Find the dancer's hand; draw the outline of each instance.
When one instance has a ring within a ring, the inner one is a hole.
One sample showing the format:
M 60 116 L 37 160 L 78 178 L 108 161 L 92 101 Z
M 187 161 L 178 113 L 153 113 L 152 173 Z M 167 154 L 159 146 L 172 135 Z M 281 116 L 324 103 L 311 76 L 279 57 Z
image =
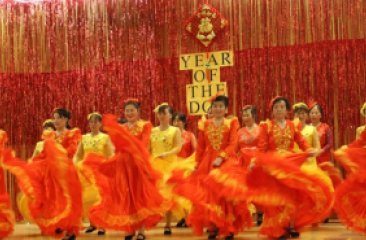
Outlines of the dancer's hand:
M 160 155 L 157 156 L 160 158 L 164 158 L 168 156 L 168 154 L 164 152 L 165 153 L 161 153 Z
M 218 167 L 222 164 L 223 160 L 223 158 L 221 157 L 217 157 L 213 162 L 213 164 L 211 164 L 215 167 Z
M 256 164 L 255 163 L 255 159 L 252 159 L 250 162 L 249 166 L 248 167 L 249 172 L 250 171 L 254 168 Z
M 309 157 L 314 157 L 318 155 L 319 155 L 319 151 L 318 151 L 315 149 L 312 148 L 306 151 Z

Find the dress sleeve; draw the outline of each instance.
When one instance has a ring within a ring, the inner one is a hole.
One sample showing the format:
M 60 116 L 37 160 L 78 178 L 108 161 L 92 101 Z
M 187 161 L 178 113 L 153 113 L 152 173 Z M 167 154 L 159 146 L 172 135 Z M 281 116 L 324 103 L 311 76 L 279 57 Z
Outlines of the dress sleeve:
M 234 156 L 237 148 L 238 142 L 238 135 L 239 123 L 237 119 L 238 118 L 233 118 L 230 123 L 229 138 L 229 144 L 220 152 L 219 156 L 225 158 L 228 156 Z
M 268 123 L 264 122 L 260 124 L 260 132 L 258 138 L 258 150 L 262 152 L 266 152 L 268 149 L 269 144 L 268 127 Z
M 150 139 L 152 128 L 152 124 L 150 122 L 146 122 L 143 127 L 141 135 L 141 139 L 142 143 L 146 146 L 149 146 Z
M 333 136 L 331 128 L 327 125 L 326 125 L 325 129 L 326 128 L 325 132 L 326 136 L 325 135 L 326 139 L 326 143 L 324 147 L 323 146 L 323 151 L 326 152 L 330 150 L 332 148 L 333 144 Z
M 198 129 L 198 138 L 196 152 L 195 158 L 198 165 L 200 163 L 202 159 L 206 148 L 205 131 L 206 122 L 200 122 Z

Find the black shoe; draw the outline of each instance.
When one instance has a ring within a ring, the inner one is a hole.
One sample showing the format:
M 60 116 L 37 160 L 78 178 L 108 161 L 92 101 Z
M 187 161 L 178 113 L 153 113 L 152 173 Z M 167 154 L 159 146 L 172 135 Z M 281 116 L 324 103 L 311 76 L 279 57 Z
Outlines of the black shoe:
M 60 228 L 58 228 L 55 230 L 55 234 L 58 234 L 56 235 L 61 234 L 63 233 L 63 230 Z
M 263 222 L 263 213 L 258 213 L 257 215 L 257 219 L 256 224 L 257 226 L 261 226 L 261 225 Z
M 165 227 L 164 230 L 164 235 L 171 235 L 172 233 L 171 228 L 169 227 Z
M 147 237 L 143 234 L 141 233 L 140 232 L 137 236 L 136 240 L 145 240 L 146 238 Z
M 99 229 L 97 233 L 98 236 L 104 236 L 105 234 L 105 230 L 103 229 Z
M 76 238 L 75 234 L 70 234 L 72 235 L 67 234 L 66 236 L 61 239 L 64 240 L 75 240 Z
M 217 237 L 217 235 L 211 234 L 208 235 L 208 240 L 215 240 Z
M 300 233 L 294 230 L 295 229 L 290 229 L 289 232 L 290 238 L 299 238 L 300 237 Z
M 177 223 L 176 227 L 178 228 L 182 228 L 187 226 L 186 223 L 185 219 L 183 218 Z
M 132 240 L 134 236 L 134 233 L 133 235 L 129 235 L 125 236 L 125 240 Z
M 329 223 L 329 220 L 331 219 L 327 218 L 322 222 L 325 223 Z
M 225 237 L 225 240 L 234 240 L 234 235 L 232 232 L 231 234 Z
M 218 234 L 218 230 L 216 229 L 214 230 L 210 230 L 208 236 L 208 240 L 215 240 L 217 238 Z
M 86 229 L 85 233 L 90 233 L 94 232 L 97 228 L 94 226 L 91 225 Z

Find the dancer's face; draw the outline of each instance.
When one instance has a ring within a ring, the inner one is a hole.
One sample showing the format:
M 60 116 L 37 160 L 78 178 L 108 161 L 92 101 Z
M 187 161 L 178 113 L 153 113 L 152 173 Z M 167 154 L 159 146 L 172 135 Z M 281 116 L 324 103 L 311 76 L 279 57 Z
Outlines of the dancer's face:
M 179 119 L 180 118 L 175 118 L 173 121 L 173 126 L 177 127 L 181 129 L 184 129 L 184 122 Z
M 157 115 L 158 119 L 160 124 L 170 124 L 170 122 L 172 118 L 172 116 L 170 112 L 169 113 L 169 109 L 164 109 L 164 111 L 162 112 L 158 112 Z
M 242 116 L 242 122 L 243 122 L 245 126 L 250 126 L 254 123 L 254 119 L 251 112 L 251 109 L 247 109 L 243 111 Z
M 308 119 L 308 112 L 304 109 L 302 109 L 298 111 L 296 115 L 299 119 L 301 122 L 306 122 Z
M 67 122 L 67 118 L 61 117 L 58 113 L 54 113 L 53 116 L 54 124 L 56 129 L 61 129 L 65 128 Z
M 217 101 L 212 103 L 212 109 L 211 107 L 212 113 L 214 118 L 220 118 L 224 117 L 227 112 L 227 108 L 224 103 L 225 102 L 219 101 Z
M 102 124 L 99 120 L 95 118 L 91 118 L 88 123 L 89 123 L 89 127 L 92 133 L 93 132 L 99 132 L 102 125 Z
M 282 120 L 286 118 L 287 114 L 286 102 L 283 100 L 281 100 L 277 102 L 273 105 L 272 111 L 273 117 L 276 120 Z
M 316 123 L 320 122 L 320 120 L 322 116 L 321 117 L 321 112 L 319 110 L 317 106 L 316 106 L 312 108 L 310 112 L 310 118 L 312 122 L 312 123 Z
M 130 105 L 125 106 L 124 113 L 126 118 L 129 123 L 134 122 L 138 120 L 139 118 L 140 113 L 139 111 L 134 105 L 130 104 Z

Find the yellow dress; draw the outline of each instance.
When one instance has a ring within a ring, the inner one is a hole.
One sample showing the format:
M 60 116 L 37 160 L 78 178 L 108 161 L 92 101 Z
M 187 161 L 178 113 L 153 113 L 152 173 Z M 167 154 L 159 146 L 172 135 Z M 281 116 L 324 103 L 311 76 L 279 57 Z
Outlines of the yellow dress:
M 365 126 L 361 126 L 356 129 L 356 139 L 359 138 L 359 137 L 364 130 L 366 126 L 364 125 Z
M 99 193 L 96 186 L 92 184 L 93 180 L 93 175 L 92 170 L 84 166 L 83 161 L 88 153 L 96 153 L 101 155 L 105 157 L 109 157 L 112 154 L 109 149 L 111 143 L 110 139 L 108 135 L 103 133 L 98 133 L 97 135 L 93 135 L 89 133 L 82 136 L 82 139 L 80 144 L 79 149 L 82 148 L 82 150 L 78 150 L 75 156 L 77 163 L 76 165 L 77 167 L 79 177 L 83 191 L 82 193 L 83 203 L 83 207 L 84 217 L 88 216 L 89 209 L 100 200 Z
M 17 205 L 20 213 L 23 217 L 25 221 L 29 222 L 33 222 L 33 220 L 30 213 L 28 205 L 29 203 L 29 199 L 23 192 L 19 192 L 16 197 Z
M 169 177 L 173 167 L 178 158 L 176 153 L 169 156 L 163 158 L 157 157 L 162 153 L 170 151 L 174 148 L 174 140 L 179 130 L 178 128 L 172 126 L 168 126 L 170 127 L 162 132 L 158 126 L 152 129 L 150 140 L 150 145 L 151 153 L 153 158 L 152 163 L 153 168 L 157 170 L 163 174 L 166 181 Z
M 169 156 L 162 158 L 157 156 L 163 153 L 171 151 L 174 147 L 174 141 L 176 137 L 180 130 L 177 127 L 169 126 L 169 128 L 163 131 L 158 127 L 153 128 L 151 133 L 150 142 L 150 147 L 152 158 L 152 164 L 151 164 L 154 169 L 162 174 L 162 180 L 158 184 L 161 193 L 164 198 L 173 202 L 173 206 L 171 210 L 176 219 L 180 219 L 184 217 L 187 212 L 191 207 L 190 203 L 184 199 L 174 194 L 172 190 L 174 185 L 167 182 L 172 175 L 173 170 L 179 170 L 179 165 L 178 153 L 169 155 Z M 185 169 L 188 166 L 184 166 Z

